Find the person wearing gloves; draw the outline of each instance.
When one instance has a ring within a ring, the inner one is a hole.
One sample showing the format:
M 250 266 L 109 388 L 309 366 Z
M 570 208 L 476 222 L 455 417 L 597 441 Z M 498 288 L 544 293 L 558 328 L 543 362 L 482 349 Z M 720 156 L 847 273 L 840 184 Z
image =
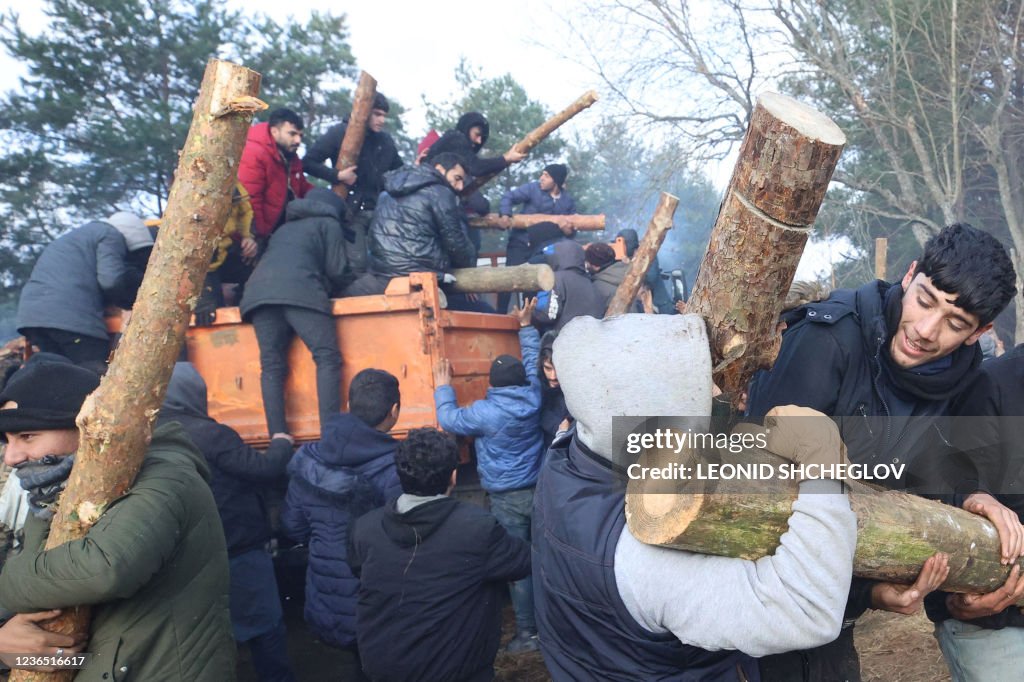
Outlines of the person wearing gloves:
M 580 317 L 563 328 L 554 344 L 554 359 L 568 408 L 577 420 L 575 429 L 552 444 L 540 473 L 535 495 L 532 560 L 540 646 L 553 680 L 618 679 L 738 680 L 759 678 L 755 657 L 820 644 L 834 639 L 841 625 L 856 543 L 856 519 L 838 481 L 803 481 L 786 531 L 775 554 L 755 561 L 697 554 L 639 543 L 627 527 L 624 507 L 625 477 L 612 462 L 612 418 L 621 415 L 706 417 L 711 411 L 711 361 L 704 320 L 694 315 L 668 316 L 629 315 L 602 320 Z M 770 426 L 769 444 L 778 455 L 804 463 L 839 462 L 843 447 L 833 424 L 819 415 L 815 418 L 784 419 Z M 651 338 L 672 338 L 675 342 L 651 347 Z
M 491 512 L 510 535 L 529 542 L 535 484 L 544 449 L 540 418 L 542 399 L 538 364 L 540 337 L 530 320 L 537 299 L 529 299 L 522 309 L 512 310 L 520 324 L 519 338 L 523 357 L 522 361 L 510 355 L 500 355 L 492 363 L 489 374 L 490 384 L 486 398 L 466 407 L 458 407 L 455 391 L 451 385 L 450 364 L 445 358 L 435 371 L 435 399 L 438 423 L 445 431 L 458 435 L 476 437 L 475 448 L 481 485 L 488 493 Z M 526 577 L 512 584 L 511 593 L 516 622 L 516 635 L 507 647 L 511 653 L 537 649 L 532 578 Z
M 127 492 L 109 504 L 83 537 L 45 550 L 53 509 L 68 477 L 80 437 L 74 421 L 86 397 L 99 385 L 99 375 L 67 362 L 27 362 L 0 391 L 0 430 L 6 441 L 4 462 L 13 468 L 27 490 L 32 510 L 25 523 L 24 550 L 8 559 L 0 576 L 0 605 L 24 615 L 58 606 L 88 605 L 93 607 L 87 659 L 77 679 L 129 679 L 183 682 L 218 682 L 235 678 L 234 646 L 228 609 L 229 585 L 226 544 L 214 499 L 209 487 L 209 468 L 179 425 L 156 427 L 141 468 Z M 49 656 L 70 652 L 66 640 L 45 651 Z M 19 652 L 23 649 L 0 639 L 0 651 Z M 52 611 L 34 618 L 53 618 Z
M 131 309 L 145 269 L 134 267 L 129 260 L 129 253 L 143 252 L 153 246 L 154 240 L 142 219 L 131 213 L 121 211 L 102 221 L 91 221 L 62 235 L 45 247 L 20 295 L 16 320 L 18 332 L 41 351 L 63 355 L 78 364 L 105 362 L 110 351 L 110 342 L 103 313 L 108 304 Z

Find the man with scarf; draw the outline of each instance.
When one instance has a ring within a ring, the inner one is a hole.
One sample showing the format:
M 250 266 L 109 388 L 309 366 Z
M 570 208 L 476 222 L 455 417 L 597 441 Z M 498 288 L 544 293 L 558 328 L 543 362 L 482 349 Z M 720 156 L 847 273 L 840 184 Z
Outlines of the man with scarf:
M 374 98 L 370 116 L 366 124 L 366 135 L 355 166 L 341 169 L 335 167 L 348 125 L 348 118 L 328 129 L 308 150 L 303 159 L 303 169 L 308 174 L 329 182 L 332 186 L 342 183 L 350 187 L 347 203 L 349 215 L 346 224 L 346 255 L 354 279 L 366 273 L 367 265 L 367 233 L 373 218 L 378 196 L 384 189 L 383 174 L 403 166 L 394 140 L 385 127 L 390 106 L 386 97 L 378 92 Z
M 913 262 L 901 282 L 892 284 L 877 280 L 854 290 L 836 290 L 827 300 L 800 306 L 782 317 L 788 326 L 774 367 L 755 376 L 749 390 L 748 416 L 760 419 L 774 405 L 791 404 L 811 408 L 837 418 L 852 463 L 905 463 L 916 476 L 929 477 L 928 469 L 940 464 L 927 456 L 953 399 L 968 385 L 982 361 L 977 342 L 1015 294 L 1015 273 L 1005 249 L 994 237 L 966 224 L 953 224 L 928 240 L 921 258 Z M 948 573 L 945 556 L 929 558 L 914 585 L 906 586 L 855 579 L 851 588 L 843 630 L 837 640 L 820 648 L 761 659 L 764 680 L 860 680 L 859 662 L 853 639 L 853 624 L 869 607 L 911 615 L 920 609 L 925 595 L 937 588 Z M 994 500 L 970 496 L 964 507 L 1000 525 L 1005 509 Z M 890 484 L 906 487 L 906 479 Z

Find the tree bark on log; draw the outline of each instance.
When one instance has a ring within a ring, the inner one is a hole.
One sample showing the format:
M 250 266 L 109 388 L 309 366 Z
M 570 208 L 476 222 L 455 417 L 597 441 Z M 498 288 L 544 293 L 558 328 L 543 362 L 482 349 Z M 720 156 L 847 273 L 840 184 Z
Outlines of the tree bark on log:
M 553 288 L 555 280 L 554 271 L 546 264 L 535 265 L 531 264 L 514 266 L 469 268 L 457 269 L 452 272 L 457 281 L 451 286 L 451 290 L 462 293 L 523 292 L 549 291 Z
M 564 231 L 576 230 L 581 231 L 599 231 L 606 228 L 606 218 L 605 214 L 585 215 L 580 214 L 566 215 L 516 214 L 511 217 L 511 229 L 525 229 L 542 222 L 551 222 L 556 224 Z M 485 216 L 473 217 L 469 219 L 469 226 L 478 229 L 504 229 L 499 223 L 502 217 L 498 214 L 490 213 Z
M 610 302 L 605 317 L 624 314 L 629 310 L 640 291 L 650 265 L 656 260 L 658 251 L 672 225 L 674 214 L 679 202 L 677 197 L 663 192 L 650 223 L 629 264 L 629 269 Z
M 335 166 L 335 170 L 340 170 L 356 165 L 365 139 L 367 122 L 370 116 L 376 92 L 377 81 L 367 72 L 362 71 L 353 99 L 352 109 Z M 348 196 L 350 188 L 343 181 L 333 185 L 332 190 L 344 200 Z
M 591 90 L 582 95 L 566 108 L 540 125 L 514 145 L 526 155 L 558 128 L 572 118 L 595 103 L 599 98 L 596 91 Z M 462 197 L 471 195 L 500 173 L 492 173 L 475 178 L 461 193 Z
M 1000 542 L 994 526 L 985 518 L 945 504 L 901 492 L 880 490 L 861 481 L 846 481 L 851 506 L 857 517 L 858 537 L 853 574 L 865 578 L 912 585 L 927 558 L 938 552 L 949 553 L 950 574 L 941 589 L 952 592 L 986 593 L 1002 585 L 1013 566 L 1001 566 Z M 701 553 L 754 560 L 774 553 L 787 529 L 792 505 L 798 495 L 798 482 L 774 477 L 764 480 L 703 480 L 674 481 L 630 480 L 627 487 L 626 516 L 633 536 L 645 543 Z M 723 455 L 719 460 L 733 464 L 770 465 L 776 470 L 789 462 L 771 453 L 753 448 L 738 454 Z M 640 460 L 643 466 L 663 467 L 672 461 L 695 467 L 697 462 L 719 462 L 718 457 L 689 456 L 684 463 L 677 454 L 662 451 Z M 1024 558 L 1018 560 L 1024 570 Z
M 781 308 L 846 139 L 841 130 L 828 118 L 810 107 L 782 95 L 765 92 L 758 99 L 686 310 L 701 315 L 708 320 L 716 385 L 738 401 L 756 370 L 773 366 L 781 340 L 776 328 Z
M 47 550 L 84 536 L 112 502 L 126 492 L 136 477 L 148 447 L 151 432 L 216 243 L 229 212 L 239 161 L 254 111 L 258 108 L 259 73 L 229 62 L 211 59 L 207 65 L 188 136 L 183 148 L 162 224 L 129 322 L 108 371 L 96 391 L 87 398 L 77 418 L 80 437 L 75 463 L 53 520 L 46 546 Z M 85 635 L 89 632 L 89 609 L 69 607 L 61 618 L 46 627 L 55 631 Z M 19 670 L 12 672 L 11 680 L 72 680 L 76 670 L 45 673 Z

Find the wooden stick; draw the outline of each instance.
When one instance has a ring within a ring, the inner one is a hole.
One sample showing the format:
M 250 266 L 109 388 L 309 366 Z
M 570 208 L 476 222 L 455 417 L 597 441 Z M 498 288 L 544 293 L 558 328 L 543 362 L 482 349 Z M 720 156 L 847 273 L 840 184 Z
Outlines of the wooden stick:
M 367 122 L 371 114 L 376 91 L 377 82 L 368 72 L 362 71 L 353 99 L 353 104 L 346 130 L 335 166 L 337 171 L 356 165 L 365 139 Z M 343 199 L 347 198 L 350 187 L 344 183 L 340 182 L 333 185 L 332 190 Z
M 875 278 L 884 281 L 887 279 L 887 247 L 888 239 L 884 238 L 875 238 Z
M 768 92 L 758 99 L 689 301 L 688 311 L 702 315 L 708 322 L 716 385 L 738 402 L 756 371 L 773 365 L 782 339 L 776 329 L 779 315 L 810 232 L 846 140 L 841 130 L 825 115 L 790 98 Z
M 148 447 L 152 424 L 162 403 L 165 391 L 214 249 L 230 207 L 239 161 L 253 113 L 242 104 L 258 95 L 260 74 L 227 61 L 209 60 L 162 224 L 128 325 L 108 371 L 97 390 L 86 399 L 76 421 L 81 435 L 75 463 L 53 520 L 46 546 L 47 550 L 84 536 L 112 501 L 123 495 L 135 480 Z M 89 631 L 89 609 L 81 607 L 65 609 L 64 615 L 47 629 L 86 636 Z M 48 673 L 14 670 L 11 680 L 72 680 L 77 670 Z
M 566 108 L 536 128 L 514 145 L 520 151 L 527 154 L 558 128 L 572 118 L 595 103 L 599 98 L 596 91 L 591 90 L 582 95 Z M 498 175 L 500 173 L 493 173 L 476 178 L 462 191 L 461 196 L 468 196 L 479 190 L 482 186 Z
M 511 229 L 524 229 L 541 222 L 553 222 L 564 230 L 591 231 L 599 231 L 605 229 L 607 217 L 603 214 L 589 215 L 576 214 L 570 215 L 518 214 L 511 216 Z M 470 227 L 481 229 L 503 229 L 499 223 L 502 215 L 491 213 L 481 217 L 473 217 L 469 219 Z
M 457 278 L 452 290 L 463 293 L 522 292 L 548 291 L 553 288 L 555 280 L 554 271 L 546 264 L 535 265 L 525 264 L 516 266 L 467 268 L 454 270 L 452 274 Z
M 629 310 L 640 291 L 648 270 L 657 257 L 658 251 L 672 225 L 674 214 L 679 202 L 678 198 L 663 191 L 653 217 L 640 243 L 629 264 L 629 269 L 610 302 L 605 317 L 624 314 Z

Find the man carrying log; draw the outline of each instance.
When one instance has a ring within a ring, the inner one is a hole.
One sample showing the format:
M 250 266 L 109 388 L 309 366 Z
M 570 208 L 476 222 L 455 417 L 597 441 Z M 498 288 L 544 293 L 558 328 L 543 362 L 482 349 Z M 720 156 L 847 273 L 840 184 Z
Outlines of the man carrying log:
M 853 463 L 903 462 L 912 470 L 931 465 L 925 460 L 914 462 L 916 454 L 929 452 L 930 439 L 938 427 L 936 418 L 947 413 L 952 399 L 966 387 L 982 360 L 976 342 L 1015 294 L 1015 273 L 1006 251 L 993 236 L 965 224 L 953 224 L 929 240 L 921 258 L 911 264 L 901 283 L 872 282 L 858 289 L 834 291 L 828 300 L 801 306 L 782 317 L 788 324 L 774 368 L 758 374 L 749 387 L 748 415 L 757 419 L 777 404 L 796 404 L 840 418 L 842 433 Z M 917 582 L 910 586 L 855 579 L 846 612 L 846 625 L 838 640 L 821 649 L 791 653 L 762 660 L 762 674 L 765 680 L 860 680 L 860 670 L 851 626 L 869 607 L 911 615 L 920 609 L 925 595 L 939 587 L 948 571 L 941 559 L 927 561 Z M 1005 532 L 1004 508 L 993 500 L 970 509 L 986 516 Z M 1008 545 L 1004 544 L 1004 562 L 1017 558 L 1007 555 Z
M 619 415 L 709 415 L 711 404 L 711 369 L 705 323 L 696 315 L 670 316 L 627 315 L 603 320 L 579 318 L 564 328 L 554 344 L 554 361 L 568 410 L 578 419 L 574 432 L 554 442 L 541 469 L 534 506 L 533 563 L 536 612 L 542 652 L 553 680 L 627 679 L 724 680 L 758 679 L 754 657 L 827 642 L 839 632 L 856 541 L 856 520 L 837 480 L 803 481 L 781 544 L 774 554 L 755 561 L 695 554 L 640 543 L 626 524 L 624 505 L 626 479 L 613 461 L 612 419 Z M 835 426 L 820 416 L 790 421 L 778 428 L 807 427 L 798 437 L 817 446 L 799 453 L 790 446 L 775 447 L 776 454 L 798 461 L 836 462 L 843 448 Z M 671 339 L 672 343 L 652 343 L 652 339 Z
M 354 241 L 348 243 L 346 253 L 351 270 L 357 276 L 365 275 L 367 252 L 366 239 L 379 195 L 384 189 L 384 174 L 403 165 L 393 138 L 385 129 L 390 106 L 386 97 L 378 92 L 374 96 L 371 112 L 366 124 L 366 134 L 356 165 L 348 168 L 334 168 L 348 127 L 348 118 L 327 130 L 308 150 L 303 159 L 303 168 L 306 173 L 335 185 L 342 183 L 350 187 L 347 202 L 349 213 L 347 226 L 354 234 Z M 331 168 L 326 165 L 327 159 L 331 161 Z

